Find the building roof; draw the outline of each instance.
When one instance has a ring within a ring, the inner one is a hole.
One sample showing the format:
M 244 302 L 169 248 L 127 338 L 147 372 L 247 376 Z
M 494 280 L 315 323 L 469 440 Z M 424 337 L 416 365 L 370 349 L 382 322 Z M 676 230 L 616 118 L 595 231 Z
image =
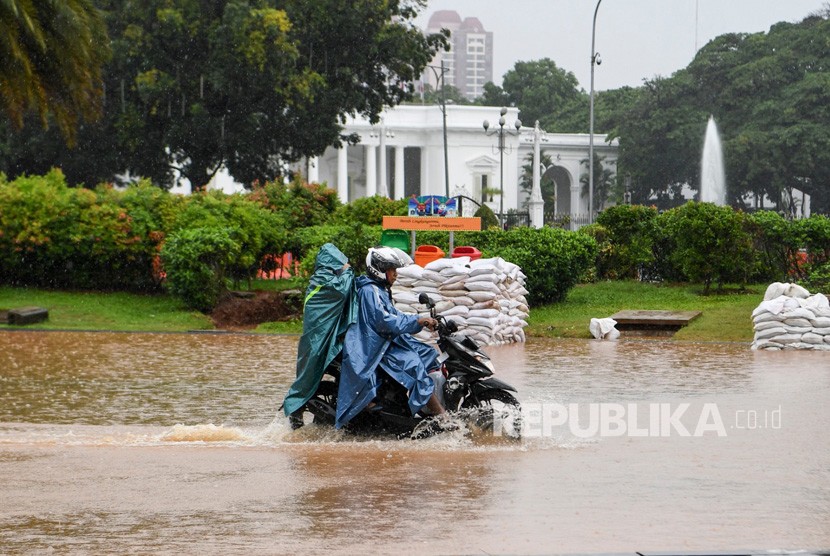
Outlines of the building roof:
M 455 10 L 440 10 L 433 13 L 429 20 L 427 27 L 428 30 L 438 30 L 442 28 L 447 28 L 451 30 L 457 29 L 461 25 L 462 21 L 460 15 Z

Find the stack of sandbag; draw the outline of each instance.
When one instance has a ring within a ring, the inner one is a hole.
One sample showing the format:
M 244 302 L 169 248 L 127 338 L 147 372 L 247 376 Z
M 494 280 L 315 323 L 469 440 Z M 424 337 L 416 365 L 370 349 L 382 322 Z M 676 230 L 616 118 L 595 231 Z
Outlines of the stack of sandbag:
M 830 350 L 830 304 L 827 297 L 820 293 L 812 295 L 804 288 L 796 284 L 786 284 L 777 282 L 770 285 L 765 294 L 764 300 L 752 313 L 755 334 L 752 349 L 768 349 L 772 350 L 791 349 Z
M 471 260 L 469 256 L 434 260 L 423 268 L 414 264 L 398 270 L 398 278 L 392 289 L 392 295 L 397 309 L 404 312 L 429 316 L 429 310 L 418 302 L 418 296 L 425 292 L 436 305 L 437 313 L 457 323 L 459 329 L 457 335 L 471 337 L 481 344 L 490 345 L 525 341 L 524 329 L 529 312 L 526 296 L 528 292 L 524 287 L 526 276 L 517 265 L 498 258 Z M 425 329 L 415 336 L 425 341 L 435 341 L 435 336 Z

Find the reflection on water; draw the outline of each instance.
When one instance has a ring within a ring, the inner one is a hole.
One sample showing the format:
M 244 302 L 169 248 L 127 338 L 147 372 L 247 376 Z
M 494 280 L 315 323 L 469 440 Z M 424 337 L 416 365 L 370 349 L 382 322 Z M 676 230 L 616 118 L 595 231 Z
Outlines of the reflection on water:
M 647 411 L 650 406 L 689 404 L 691 425 L 705 403 L 717 408 L 726 436 L 621 436 L 583 438 L 562 426 L 519 442 L 489 442 L 458 432 L 418 442 L 355 438 L 314 426 L 291 432 L 276 410 L 293 377 L 297 338 L 291 336 L 5 332 L 0 341 L 0 553 L 45 552 L 180 554 L 322 553 L 326 552 L 517 553 L 813 548 L 830 547 L 830 410 L 830 357 L 824 353 L 757 353 L 740 344 L 681 344 L 641 341 L 607 342 L 541 340 L 489 349 L 501 378 L 517 387 L 526 407 L 613 405 Z M 780 422 L 777 428 L 768 419 L 777 409 Z

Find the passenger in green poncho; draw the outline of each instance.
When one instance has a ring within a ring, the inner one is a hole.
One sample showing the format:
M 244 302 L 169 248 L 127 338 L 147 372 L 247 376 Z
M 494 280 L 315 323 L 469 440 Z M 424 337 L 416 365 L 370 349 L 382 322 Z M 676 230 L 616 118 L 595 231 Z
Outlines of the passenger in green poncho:
M 347 257 L 333 244 L 325 243 L 317 254 L 314 271 L 304 300 L 303 331 L 298 347 L 296 371 L 296 379 L 285 398 L 283 410 L 292 420 L 292 425 L 300 426 L 299 417 L 291 415 L 300 410 L 315 393 L 326 368 L 343 348 L 343 337 L 349 325 L 356 320 L 357 306 L 354 291 L 354 274 L 348 263 Z

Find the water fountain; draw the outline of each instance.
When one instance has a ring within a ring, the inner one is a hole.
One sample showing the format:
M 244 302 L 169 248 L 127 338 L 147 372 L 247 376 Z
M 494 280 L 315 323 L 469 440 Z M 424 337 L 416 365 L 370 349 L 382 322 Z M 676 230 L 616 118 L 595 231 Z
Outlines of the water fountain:
M 719 133 L 713 116 L 710 116 L 707 124 L 701 161 L 700 202 L 711 202 L 717 205 L 726 205 L 726 182 L 722 146 Z

